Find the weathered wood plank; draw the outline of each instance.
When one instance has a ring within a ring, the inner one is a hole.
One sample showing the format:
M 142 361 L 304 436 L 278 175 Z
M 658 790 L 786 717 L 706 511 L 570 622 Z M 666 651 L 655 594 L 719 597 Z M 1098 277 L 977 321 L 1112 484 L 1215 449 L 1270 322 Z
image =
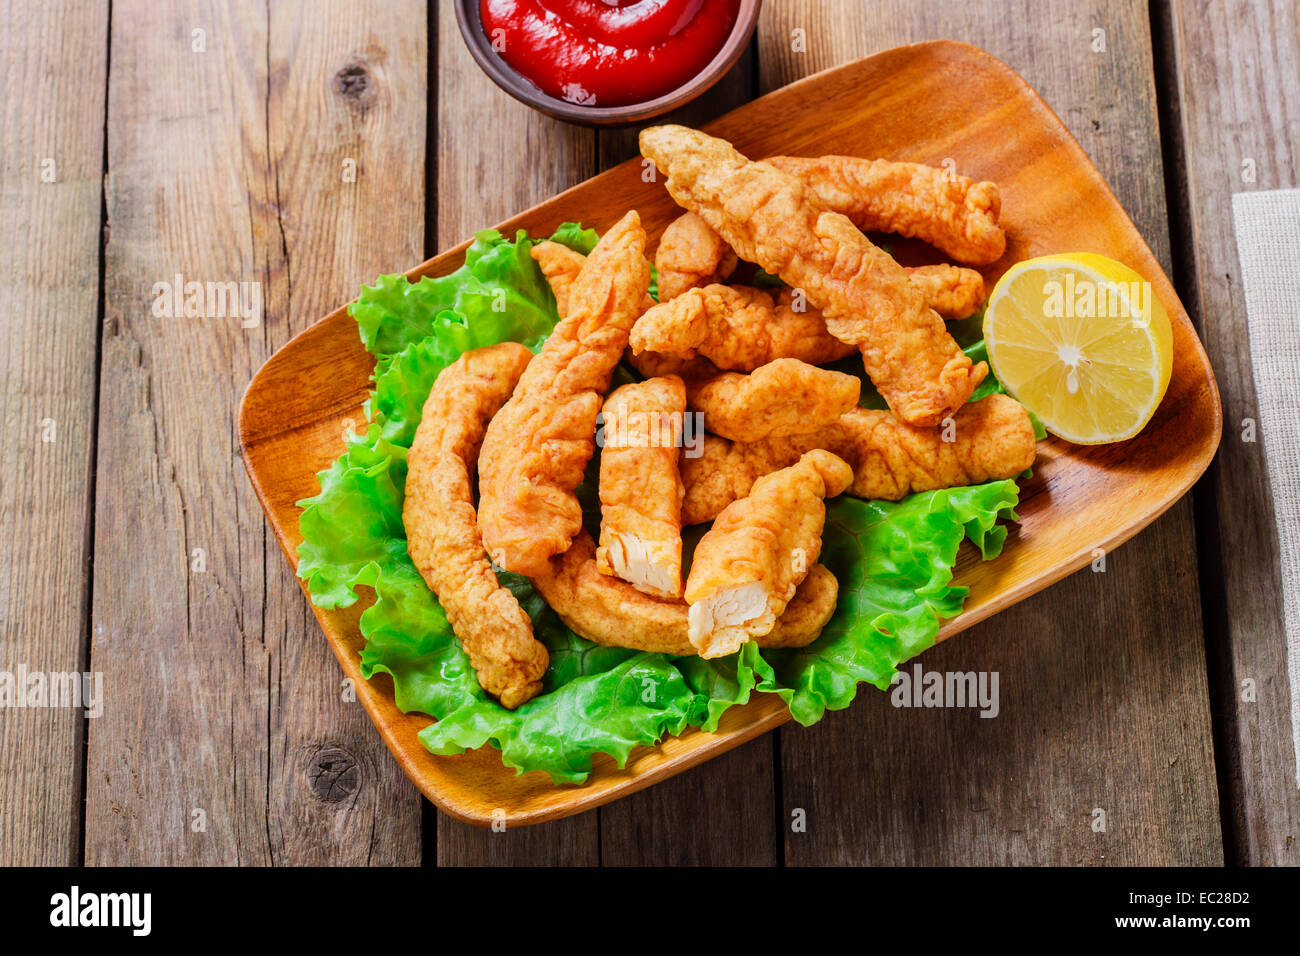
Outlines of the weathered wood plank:
M 287 283 L 286 328 L 271 328 L 273 349 L 351 297 L 377 274 L 407 268 L 423 245 L 427 56 L 426 7 L 414 0 L 393 4 L 297 1 L 271 7 L 269 128 Z M 412 864 L 422 859 L 420 798 L 391 757 L 366 715 L 341 686 L 341 673 L 297 584 L 268 532 L 266 540 L 267 635 L 279 635 L 276 693 L 271 702 L 271 788 L 276 800 L 268 813 L 276 863 L 351 863 Z
M 778 829 L 774 822 L 775 798 L 774 744 L 771 736 L 763 736 L 685 773 L 601 808 L 601 865 L 630 866 L 771 866 L 779 860 Z
M 898 710 L 887 696 L 866 688 L 853 707 L 808 730 L 781 731 L 786 860 L 792 863 L 1133 863 L 1208 864 L 1222 862 L 1191 506 L 1186 500 L 1108 559 L 1105 574 L 1081 573 L 920 658 L 927 670 L 999 672 L 1001 713 L 985 721 L 969 710 Z M 1019 70 L 1058 112 L 1092 157 L 1162 262 L 1170 262 L 1149 31 L 1145 3 L 993 2 L 873 2 L 849 5 L 796 2 L 765 5 L 759 35 L 760 84 L 765 91 L 816 71 L 890 46 L 943 37 L 981 45 Z M 796 810 L 806 814 L 806 832 L 789 831 Z M 1106 811 L 1106 832 L 1093 830 L 1095 808 Z M 1094 52 L 1097 30 L 1104 31 L 1105 49 Z
M 593 131 L 544 117 L 503 93 L 478 69 L 464 45 L 451 4 L 439 4 L 437 27 L 437 238 L 439 249 L 448 247 L 596 173 L 596 137 Z M 437 860 L 440 865 L 531 864 L 595 864 L 600 857 L 597 815 L 590 813 L 534 827 L 498 832 L 476 828 L 437 813 Z
M 233 415 L 246 382 L 271 351 L 373 278 L 417 259 L 422 245 L 426 58 L 423 4 L 214 4 L 172 6 L 120 1 L 114 7 L 109 105 L 108 239 L 98 467 L 93 668 L 105 672 L 109 707 L 89 739 L 86 851 L 88 863 L 417 863 L 421 854 L 419 801 L 359 706 L 342 699 L 339 671 L 266 525 L 238 457 Z M 187 282 L 242 282 L 263 308 L 257 317 L 161 317 L 154 313 L 155 283 L 174 283 L 178 274 Z
M 1185 190 L 1188 218 L 1177 264 L 1183 266 L 1184 298 L 1197 322 L 1217 376 L 1226 422 L 1218 459 L 1202 488 L 1207 520 L 1218 519 L 1218 560 L 1208 562 L 1203 578 L 1216 587 L 1209 619 L 1212 659 L 1220 665 L 1214 708 L 1223 721 L 1221 762 L 1232 810 L 1226 817 L 1231 862 L 1243 865 L 1300 864 L 1300 793 L 1296 788 L 1277 539 L 1262 443 L 1245 441 L 1246 421 L 1258 419 L 1237 250 L 1231 237 L 1233 192 L 1300 187 L 1300 24 L 1294 4 L 1234 1 L 1212 4 L 1176 2 L 1158 5 L 1164 30 L 1166 83 L 1176 108 L 1174 128 L 1182 138 L 1175 171 Z M 1244 700 L 1247 680 L 1253 683 L 1253 700 Z
M 107 4 L 5 4 L 0 25 L 0 219 L 6 240 L 0 250 L 0 316 L 6 335 L 0 415 L 6 437 L 0 459 L 0 670 L 67 673 L 83 671 L 89 584 L 91 467 L 95 421 L 98 287 L 108 15 Z M 83 709 L 59 707 L 2 711 L 0 721 L 0 865 L 67 865 L 80 863 L 81 771 L 87 720 Z
M 505 94 L 478 68 L 464 45 L 451 4 L 440 4 L 437 26 L 437 233 L 439 249 L 447 248 L 592 175 L 596 170 L 596 140 L 594 131 L 555 120 L 534 111 Z

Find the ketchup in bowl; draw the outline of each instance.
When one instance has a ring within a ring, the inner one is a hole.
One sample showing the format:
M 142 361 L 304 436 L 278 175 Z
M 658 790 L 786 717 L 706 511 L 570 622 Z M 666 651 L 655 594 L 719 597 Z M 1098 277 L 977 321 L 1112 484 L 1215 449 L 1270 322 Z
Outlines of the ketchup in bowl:
M 494 49 L 517 72 L 547 94 L 574 104 L 603 107 L 642 103 L 671 92 L 702 71 L 726 43 L 738 16 L 739 0 L 480 0 L 481 23 Z

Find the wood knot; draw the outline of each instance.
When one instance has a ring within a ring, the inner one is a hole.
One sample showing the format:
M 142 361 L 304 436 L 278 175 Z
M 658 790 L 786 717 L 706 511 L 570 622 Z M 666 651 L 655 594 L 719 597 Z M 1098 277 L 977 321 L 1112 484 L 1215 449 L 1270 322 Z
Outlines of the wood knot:
M 363 111 L 367 109 L 376 96 L 376 84 L 370 69 L 364 61 L 354 58 L 336 72 L 333 79 L 333 89 L 344 101 L 351 108 Z
M 327 747 L 314 754 L 307 769 L 307 777 L 312 790 L 319 799 L 326 802 L 343 802 L 352 798 L 360 788 L 360 770 L 357 760 L 350 754 L 338 747 Z

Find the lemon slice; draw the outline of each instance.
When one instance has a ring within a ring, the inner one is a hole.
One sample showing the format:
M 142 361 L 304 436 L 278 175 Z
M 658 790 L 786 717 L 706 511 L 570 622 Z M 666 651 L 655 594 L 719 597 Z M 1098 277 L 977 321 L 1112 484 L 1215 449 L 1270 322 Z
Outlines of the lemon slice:
M 1152 417 L 1167 389 L 1172 369 L 1172 333 L 1169 317 L 1146 281 L 1131 268 L 1103 256 L 1086 252 L 1039 257 L 1015 264 L 998 282 L 988 300 L 984 331 L 991 368 L 1008 392 L 1037 416 L 1049 432 L 1077 444 L 1094 444 L 1121 441 L 1135 436 Z

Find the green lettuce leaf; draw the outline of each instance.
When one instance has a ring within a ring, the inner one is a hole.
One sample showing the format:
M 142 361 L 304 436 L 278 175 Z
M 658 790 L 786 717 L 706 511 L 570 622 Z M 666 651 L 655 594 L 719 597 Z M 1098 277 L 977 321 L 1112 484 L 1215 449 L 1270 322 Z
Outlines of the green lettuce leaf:
M 536 352 L 558 320 L 554 300 L 544 276 L 530 254 L 533 243 L 521 230 L 513 243 L 492 229 L 478 233 L 466 252 L 464 265 L 450 274 L 435 278 L 426 276 L 411 284 L 403 275 L 380 276 L 375 285 L 365 287 L 348 311 L 356 319 L 363 344 L 377 358 L 377 376 L 384 372 L 397 354 L 422 341 L 447 365 L 468 349 L 503 341 L 519 341 Z
M 578 676 L 510 712 L 495 704 L 461 708 L 419 732 L 421 740 L 433 754 L 456 754 L 490 744 L 501 750 L 503 763 L 520 770 L 545 769 L 556 783 L 582 783 L 592 768 L 592 755 L 601 752 L 611 754 L 621 768 L 635 746 L 654 744 L 665 735 L 681 733 L 691 720 L 694 697 L 670 657 L 658 654 L 636 653 L 607 669 Z
M 583 255 L 589 255 L 600 238 L 594 229 L 585 228 L 579 223 L 570 221 L 562 223 L 550 237 L 551 241 L 558 242 Z
M 301 501 L 300 530 L 304 539 L 299 548 L 298 576 L 306 582 L 313 602 L 320 608 L 345 608 L 356 602 L 356 586 L 373 586 L 384 568 L 398 555 L 405 555 L 405 533 L 400 516 L 404 494 L 406 449 L 383 439 L 379 425 L 371 425 L 367 436 L 348 440 L 348 450 L 328 469 L 318 474 L 322 491 L 315 497 Z

